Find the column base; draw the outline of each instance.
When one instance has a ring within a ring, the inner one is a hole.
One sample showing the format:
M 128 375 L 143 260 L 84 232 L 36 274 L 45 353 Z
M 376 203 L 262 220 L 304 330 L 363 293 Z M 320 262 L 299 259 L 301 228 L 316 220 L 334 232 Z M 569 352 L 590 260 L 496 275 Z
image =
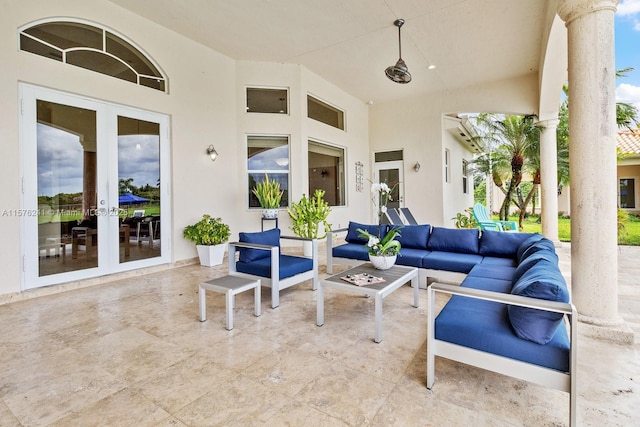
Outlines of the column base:
M 578 328 L 579 333 L 595 339 L 603 340 L 625 345 L 630 345 L 634 344 L 635 336 L 634 332 L 621 317 L 617 319 L 600 319 L 578 314 L 578 319 L 579 323 Z

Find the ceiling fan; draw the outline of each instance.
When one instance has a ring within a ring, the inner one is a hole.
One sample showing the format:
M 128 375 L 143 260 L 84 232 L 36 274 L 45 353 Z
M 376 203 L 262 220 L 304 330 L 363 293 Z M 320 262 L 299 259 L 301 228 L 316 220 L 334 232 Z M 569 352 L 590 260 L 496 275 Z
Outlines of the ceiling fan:
M 409 83 L 412 78 L 404 61 L 401 56 L 401 28 L 404 23 L 404 19 L 397 19 L 393 24 L 398 27 L 399 43 L 399 58 L 395 65 L 387 67 L 385 71 L 386 76 L 391 80 L 397 83 L 404 84 Z

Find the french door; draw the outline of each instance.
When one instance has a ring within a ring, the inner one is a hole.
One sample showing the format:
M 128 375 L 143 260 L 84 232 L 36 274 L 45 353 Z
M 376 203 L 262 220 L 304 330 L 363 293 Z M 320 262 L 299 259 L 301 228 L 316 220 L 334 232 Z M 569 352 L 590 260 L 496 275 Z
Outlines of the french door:
M 374 166 L 374 171 L 376 182 L 385 183 L 392 188 L 391 199 L 387 204 L 387 208 L 397 208 L 404 207 L 404 189 L 403 178 L 404 174 L 403 169 L 404 164 L 402 160 L 392 161 L 376 162 Z
M 164 115 L 84 98 L 25 84 L 21 86 L 21 137 L 23 185 L 22 206 L 23 290 L 170 262 L 169 176 L 168 169 L 168 118 Z

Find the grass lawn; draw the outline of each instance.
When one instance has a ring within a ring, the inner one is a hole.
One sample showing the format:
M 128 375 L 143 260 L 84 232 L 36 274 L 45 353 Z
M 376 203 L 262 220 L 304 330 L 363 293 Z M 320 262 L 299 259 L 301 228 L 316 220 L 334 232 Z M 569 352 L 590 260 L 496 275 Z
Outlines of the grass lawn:
M 618 241 L 619 245 L 623 245 L 640 246 L 640 218 L 634 216 L 630 216 L 628 221 L 625 226 L 625 232 L 620 234 L 619 233 Z M 570 218 L 559 218 L 558 223 L 558 232 L 560 241 L 567 242 L 571 242 L 570 225 Z M 541 233 L 542 228 L 540 223 L 538 221 L 540 217 L 532 215 L 525 219 L 523 226 L 524 228 L 523 232 L 536 232 Z M 518 221 L 518 217 L 513 217 L 509 218 Z

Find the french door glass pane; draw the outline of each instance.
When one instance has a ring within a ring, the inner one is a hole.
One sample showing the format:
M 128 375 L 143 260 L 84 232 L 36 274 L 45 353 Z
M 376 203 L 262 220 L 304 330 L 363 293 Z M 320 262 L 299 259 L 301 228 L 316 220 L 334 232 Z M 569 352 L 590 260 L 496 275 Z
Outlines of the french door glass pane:
M 37 164 L 38 242 L 39 276 L 42 276 L 96 267 L 98 266 L 98 241 L 96 173 L 96 111 L 38 100 L 37 105 Z
M 379 172 L 379 183 L 385 183 L 392 189 L 391 196 L 391 200 L 387 204 L 387 208 L 400 208 L 399 197 L 399 185 L 400 178 L 399 173 L 399 169 L 381 169 Z
M 119 229 L 120 263 L 156 257 L 161 256 L 160 233 L 161 216 L 160 207 L 160 124 L 122 116 L 118 116 L 118 168 L 120 225 Z

